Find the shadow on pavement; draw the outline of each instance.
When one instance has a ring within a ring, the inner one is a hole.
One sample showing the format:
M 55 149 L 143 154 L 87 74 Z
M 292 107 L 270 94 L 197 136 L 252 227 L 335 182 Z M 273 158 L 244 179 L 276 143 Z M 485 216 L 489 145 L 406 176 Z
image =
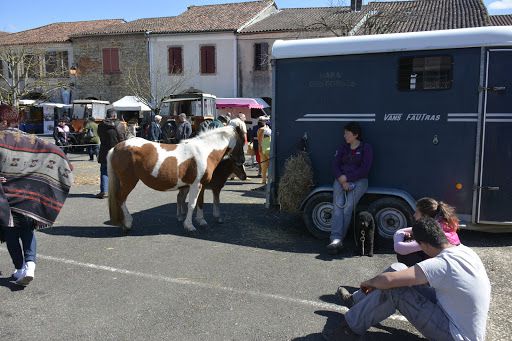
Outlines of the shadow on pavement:
M 142 211 L 133 214 L 133 228 L 128 236 L 137 236 L 169 234 L 211 241 L 272 250 L 288 252 L 319 254 L 315 257 L 320 260 L 327 261 L 356 256 L 354 237 L 351 229 L 344 242 L 344 247 L 338 255 L 330 255 L 325 252 L 328 241 L 315 239 L 305 228 L 301 216 L 284 213 L 269 209 L 259 204 L 223 203 L 220 208 L 225 222 L 221 224 L 213 223 L 212 206 L 208 203 L 205 207 L 205 218 L 210 224 L 208 228 L 199 228 L 196 222 L 198 231 L 192 234 L 185 232 L 182 223 L 178 222 L 175 215 L 176 209 L 176 204 L 166 204 Z M 121 228 L 112 226 L 60 226 L 41 230 L 41 232 L 51 235 L 67 235 L 76 237 L 95 238 L 112 238 L 125 236 Z M 469 246 L 499 246 L 512 245 L 512 235 L 501 235 L 464 231 L 460 234 L 462 242 Z M 375 254 L 394 254 L 391 243 L 387 240 L 385 243 L 379 242 L 375 250 Z
M 360 340 L 368 341 L 372 340 L 377 341 L 412 341 L 425 340 L 425 339 L 415 334 L 408 332 L 408 331 L 386 326 L 380 325 L 375 326 L 360 338 Z M 333 330 L 341 323 L 343 316 L 341 313 L 329 311 L 315 311 L 315 314 L 326 317 L 327 319 L 324 327 L 324 331 L 329 331 Z M 322 335 L 323 332 L 319 332 L 300 337 L 293 338 L 292 341 L 307 341 L 326 340 Z M 379 329 L 383 331 L 374 330 Z
M 2 277 L 4 278 L 0 278 L 0 287 L 5 287 L 9 289 L 14 292 L 15 291 L 20 291 L 25 289 L 25 287 L 23 286 L 18 285 L 14 283 L 12 277 Z
M 195 234 L 188 234 L 177 220 L 175 215 L 176 209 L 176 203 L 159 206 L 133 214 L 134 224 L 128 237 L 152 235 L 176 235 L 198 239 L 265 249 L 288 252 L 320 254 L 319 259 L 330 260 L 354 256 L 353 237 L 347 238 L 346 248 L 339 255 L 333 256 L 325 254 L 326 240 L 319 240 L 309 234 L 305 228 L 300 215 L 293 215 L 267 209 L 263 205 L 230 203 L 225 203 L 221 205 L 222 216 L 225 222 L 221 224 L 213 223 L 212 205 L 205 205 L 205 218 L 210 224 L 208 228 L 199 228 L 196 223 L 198 230 Z M 51 235 L 63 235 L 87 238 L 113 238 L 124 237 L 122 229 L 114 226 L 58 226 L 39 230 L 40 232 Z

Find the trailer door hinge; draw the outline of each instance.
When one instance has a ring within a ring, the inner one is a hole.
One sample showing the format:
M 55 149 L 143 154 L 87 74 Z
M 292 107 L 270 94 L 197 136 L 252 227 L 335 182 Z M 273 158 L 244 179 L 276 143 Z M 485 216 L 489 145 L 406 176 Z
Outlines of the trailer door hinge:
M 479 87 L 479 91 L 485 91 L 498 92 L 502 92 L 506 90 L 506 87 L 504 86 L 495 86 L 493 87 Z

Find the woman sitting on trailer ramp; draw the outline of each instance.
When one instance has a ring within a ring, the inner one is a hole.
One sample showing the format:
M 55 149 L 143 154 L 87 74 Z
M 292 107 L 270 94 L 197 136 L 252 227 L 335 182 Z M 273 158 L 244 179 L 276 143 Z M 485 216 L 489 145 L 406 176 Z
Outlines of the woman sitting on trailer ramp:
M 344 126 L 344 138 L 346 142 L 340 146 L 336 153 L 332 167 L 335 178 L 333 186 L 333 211 L 331 235 L 330 238 L 331 242 L 327 247 L 329 254 L 337 254 L 342 247 L 342 243 L 347 233 L 353 212 L 357 203 L 365 193 L 368 187 L 368 176 L 373 159 L 373 151 L 371 145 L 362 141 L 362 130 L 360 126 L 357 122 L 350 122 Z

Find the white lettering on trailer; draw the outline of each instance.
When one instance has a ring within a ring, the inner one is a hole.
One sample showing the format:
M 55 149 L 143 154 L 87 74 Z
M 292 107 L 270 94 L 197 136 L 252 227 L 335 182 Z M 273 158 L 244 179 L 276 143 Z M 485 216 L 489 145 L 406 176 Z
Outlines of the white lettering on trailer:
M 401 121 L 403 114 L 385 114 L 384 117 L 384 121 Z
M 409 121 L 439 121 L 441 117 L 441 115 L 437 114 L 409 114 L 406 116 L 406 120 Z

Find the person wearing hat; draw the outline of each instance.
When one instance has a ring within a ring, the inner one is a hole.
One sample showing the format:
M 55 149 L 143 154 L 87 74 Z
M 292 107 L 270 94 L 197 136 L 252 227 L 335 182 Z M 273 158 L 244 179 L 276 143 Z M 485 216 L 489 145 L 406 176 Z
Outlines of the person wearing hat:
M 258 130 L 257 134 L 258 144 L 258 148 L 260 156 L 261 175 L 262 179 L 262 184 L 267 184 L 267 172 L 269 167 L 270 159 L 270 151 L 271 133 L 271 129 L 266 124 L 266 120 L 264 123 Z
M 209 129 L 221 128 L 227 126 L 229 122 L 229 121 L 226 116 L 221 115 L 217 115 L 219 116 L 211 122 L 209 126 Z
M 182 114 L 178 115 L 177 121 L 176 138 L 177 143 L 179 143 L 184 140 L 189 138 L 191 136 L 192 132 L 192 128 L 190 122 L 188 122 L 187 118 L 185 113 L 180 113 Z
M 100 165 L 100 191 L 96 196 L 96 198 L 101 199 L 106 198 L 108 191 L 108 183 L 107 160 L 107 155 L 109 150 L 114 147 L 120 142 L 126 139 L 122 129 L 116 121 L 117 117 L 117 112 L 113 109 L 109 109 L 106 114 L 106 118 L 98 125 L 98 133 L 100 140 L 100 150 L 97 158 Z

